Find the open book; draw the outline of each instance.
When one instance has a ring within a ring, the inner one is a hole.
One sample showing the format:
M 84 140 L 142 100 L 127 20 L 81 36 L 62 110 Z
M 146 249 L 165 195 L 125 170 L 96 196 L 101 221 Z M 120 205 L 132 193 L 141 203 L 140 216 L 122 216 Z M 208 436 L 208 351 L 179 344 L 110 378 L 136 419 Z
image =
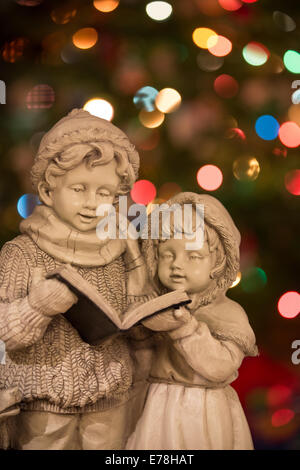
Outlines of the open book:
M 95 288 L 94 288 L 73 268 L 69 265 L 65 265 L 47 274 L 47 278 L 55 277 L 66 284 L 75 294 L 78 298 L 78 302 L 71 307 L 64 315 L 65 317 L 72 325 L 76 329 L 83 340 L 91 345 L 95 345 L 105 338 L 114 334 L 121 330 L 126 330 L 137 324 L 146 318 L 168 308 L 186 304 L 190 302 L 189 298 L 185 292 L 180 290 L 174 291 L 168 293 L 154 298 L 144 303 L 130 309 L 128 312 L 118 313 Z

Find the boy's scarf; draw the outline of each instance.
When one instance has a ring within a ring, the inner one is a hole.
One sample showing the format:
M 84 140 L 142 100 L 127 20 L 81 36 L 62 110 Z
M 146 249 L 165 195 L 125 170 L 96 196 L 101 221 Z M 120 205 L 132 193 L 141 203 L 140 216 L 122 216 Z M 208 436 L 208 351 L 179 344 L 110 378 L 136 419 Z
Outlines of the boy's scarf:
M 20 231 L 30 236 L 33 241 L 37 244 L 39 248 L 58 260 L 63 262 L 81 266 L 89 267 L 106 265 L 117 258 L 124 252 L 126 247 L 125 240 L 116 239 L 110 240 L 101 240 L 97 237 L 96 230 L 89 232 L 80 232 L 73 229 L 60 220 L 55 214 L 53 209 L 42 204 L 35 207 L 34 212 L 26 219 L 20 223 Z

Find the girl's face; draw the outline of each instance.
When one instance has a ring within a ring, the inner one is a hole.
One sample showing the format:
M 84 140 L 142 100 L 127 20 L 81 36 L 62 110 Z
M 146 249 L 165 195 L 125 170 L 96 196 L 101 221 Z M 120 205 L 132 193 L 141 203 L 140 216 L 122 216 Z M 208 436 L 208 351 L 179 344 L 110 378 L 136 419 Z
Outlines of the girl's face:
M 158 276 L 162 284 L 170 290 L 184 289 L 187 293 L 198 293 L 204 291 L 212 281 L 210 277 L 210 273 L 214 266 L 214 256 L 209 250 L 206 240 L 201 249 L 196 251 L 190 250 L 186 250 L 186 243 L 192 241 L 183 237 L 182 239 L 170 239 L 160 243 L 158 253 L 159 257 L 158 262 Z

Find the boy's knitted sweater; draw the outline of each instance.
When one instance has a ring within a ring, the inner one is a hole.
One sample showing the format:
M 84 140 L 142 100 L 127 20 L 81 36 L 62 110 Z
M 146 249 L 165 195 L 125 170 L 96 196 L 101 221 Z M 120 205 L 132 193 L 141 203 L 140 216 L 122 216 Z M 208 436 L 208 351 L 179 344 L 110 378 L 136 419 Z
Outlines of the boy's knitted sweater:
M 99 346 L 92 346 L 82 341 L 77 332 L 65 318 L 59 314 L 48 318 L 36 307 L 32 308 L 28 298 L 33 272 L 36 267 L 42 267 L 45 273 L 57 268 L 62 262 L 41 249 L 26 233 L 5 244 L 0 253 L 0 301 L 6 303 L 6 309 L 2 303 L 0 313 L 0 337 L 5 343 L 7 352 L 6 365 L 0 366 L 0 389 L 17 386 L 23 396 L 22 409 L 49 411 L 61 413 L 71 413 L 95 411 L 115 406 L 127 400 L 132 390 L 132 362 L 126 338 L 120 334 L 103 341 Z M 123 255 L 118 255 L 110 263 L 95 267 L 73 265 L 82 276 L 96 288 L 117 311 L 122 312 L 126 307 L 126 276 Z

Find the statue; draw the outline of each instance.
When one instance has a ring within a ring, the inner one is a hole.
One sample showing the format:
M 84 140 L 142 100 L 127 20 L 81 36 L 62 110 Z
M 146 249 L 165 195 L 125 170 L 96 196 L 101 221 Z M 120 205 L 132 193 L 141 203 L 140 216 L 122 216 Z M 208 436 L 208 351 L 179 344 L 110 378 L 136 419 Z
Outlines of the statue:
M 212 196 L 192 193 L 181 193 L 167 202 L 169 208 L 176 205 L 184 211 L 187 205 L 192 205 L 192 230 L 186 231 L 181 219 L 176 221 L 174 212 L 171 226 L 166 227 L 161 223 L 158 240 L 143 240 L 143 250 L 150 277 L 159 294 L 178 289 L 185 289 L 192 303 L 178 309 L 170 309 L 143 321 L 143 325 L 154 332 L 154 357 L 149 377 L 150 384 L 144 409 L 134 432 L 128 440 L 126 449 L 191 450 L 253 449 L 253 443 L 247 422 L 237 394 L 230 384 L 238 377 L 238 370 L 245 356 L 257 356 L 257 350 L 254 335 L 245 312 L 241 306 L 226 296 L 226 292 L 236 278 L 239 268 L 239 253 L 240 235 L 229 214 L 221 203 Z M 204 235 L 202 244 L 187 250 L 187 244 L 196 239 L 201 229 Z M 197 205 L 204 205 L 204 227 L 197 223 Z

